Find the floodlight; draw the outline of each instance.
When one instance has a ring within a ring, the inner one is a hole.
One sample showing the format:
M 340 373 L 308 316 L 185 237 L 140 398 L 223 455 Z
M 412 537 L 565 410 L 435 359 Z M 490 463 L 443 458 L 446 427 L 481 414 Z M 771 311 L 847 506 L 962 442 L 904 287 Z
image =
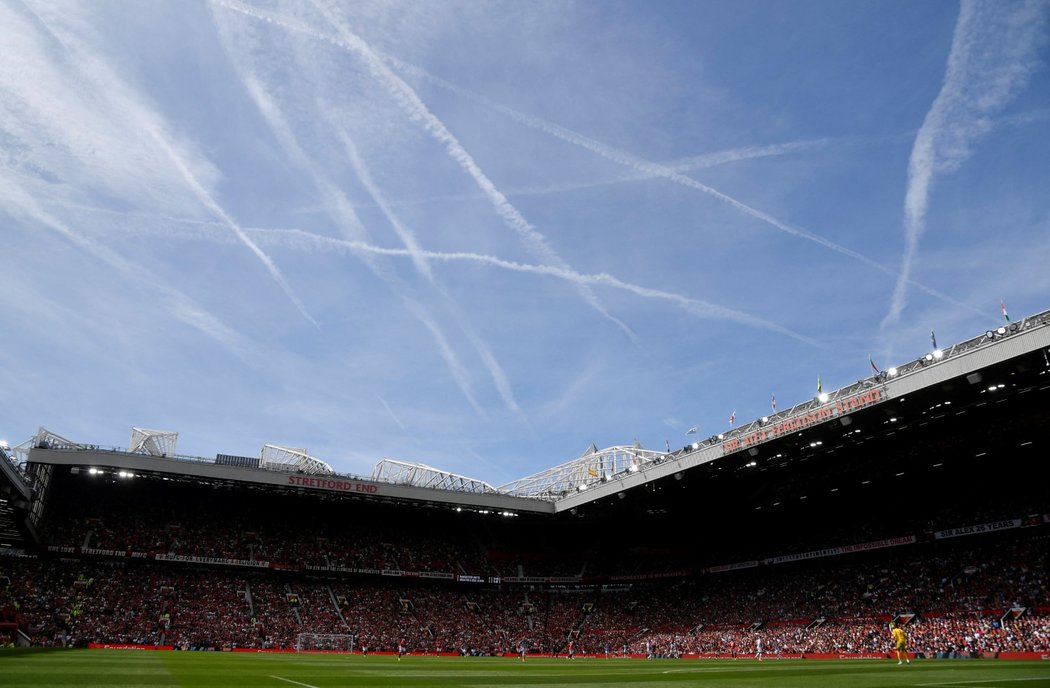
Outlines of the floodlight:
M 934 357 L 932 353 L 927 353 L 922 359 L 928 363 L 929 363 L 933 361 Z
M 637 464 L 633 464 L 628 468 L 629 472 L 634 473 L 636 473 L 639 469 L 638 465 Z
M 886 371 L 890 377 L 895 377 L 898 373 L 898 371 L 896 367 L 891 367 Z
M 693 450 L 698 450 L 700 445 L 699 442 L 694 442 L 691 446 Z
M 996 333 L 992 330 L 987 330 L 985 336 L 990 339 L 994 338 L 994 337 Z
M 724 434 L 720 433 L 717 435 L 717 439 L 720 440 L 724 440 Z
M 943 358 L 944 354 L 943 350 L 939 349 L 937 349 L 932 352 L 933 358 L 938 359 L 938 360 L 942 358 Z
M 817 398 L 820 403 L 826 403 L 829 399 L 830 398 L 828 394 L 824 392 L 820 392 L 822 393 L 818 394 Z
M 581 483 L 578 487 L 579 492 L 585 491 L 588 487 L 589 486 L 585 483 Z
M 1000 335 L 1005 335 L 1007 331 L 1005 327 L 1003 326 L 999 326 L 1001 327 L 997 328 L 996 333 Z
M 768 423 L 769 419 L 768 416 L 763 416 L 760 420 L 761 423 L 764 424 Z

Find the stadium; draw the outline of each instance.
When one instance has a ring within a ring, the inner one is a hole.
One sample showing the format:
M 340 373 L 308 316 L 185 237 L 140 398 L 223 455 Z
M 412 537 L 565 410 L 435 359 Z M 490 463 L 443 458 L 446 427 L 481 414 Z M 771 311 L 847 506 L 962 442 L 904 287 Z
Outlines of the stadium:
M 382 460 L 368 477 L 335 474 L 326 462 L 297 450 L 266 445 L 258 457 L 177 455 L 177 433 L 134 428 L 129 448 L 116 449 L 75 442 L 43 428 L 34 438 L 3 452 L 0 627 L 6 645 L 274 654 L 330 651 L 375 662 L 401 650 L 413 661 L 439 656 L 675 660 L 674 667 L 697 666 L 688 660 L 894 659 L 887 628 L 895 622 L 907 631 L 909 659 L 1048 659 L 1050 655 L 1050 508 L 1046 459 L 1050 425 L 1050 315 L 1049 310 L 992 330 L 795 406 L 672 451 L 652 451 L 636 445 L 589 449 L 575 460 L 499 487 L 420 464 Z
M 0 0 L 0 688 L 90 687 L 399 688 L 1050 688 L 1050 62 L 1050 0 L 660 0 L 274 0 L 132 1 Z

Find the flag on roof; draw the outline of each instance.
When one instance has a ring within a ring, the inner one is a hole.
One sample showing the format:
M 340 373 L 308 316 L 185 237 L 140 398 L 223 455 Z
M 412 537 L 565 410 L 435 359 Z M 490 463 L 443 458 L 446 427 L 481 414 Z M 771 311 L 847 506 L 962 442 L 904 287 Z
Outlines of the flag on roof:
M 936 339 L 935 334 L 933 330 L 931 330 L 931 340 L 933 348 L 936 349 L 938 348 Z
M 776 399 L 775 392 L 773 392 L 771 398 L 771 408 L 773 413 L 777 413 L 777 404 Z
M 1005 322 L 1010 323 L 1010 318 L 1007 311 L 1004 301 L 1001 299 L 1000 303 L 1002 314 L 1004 318 Z
M 871 355 L 869 353 L 869 362 L 870 366 L 876 375 L 882 374 L 880 370 L 873 360 Z
M 693 427 L 688 430 L 687 430 L 686 434 L 697 434 L 699 429 L 699 427 L 697 426 L 693 426 Z
M 820 376 L 818 374 L 817 385 L 817 390 L 818 394 L 822 393 L 822 384 Z
M 729 419 L 730 424 L 733 425 L 735 422 L 735 410 L 731 412 Z

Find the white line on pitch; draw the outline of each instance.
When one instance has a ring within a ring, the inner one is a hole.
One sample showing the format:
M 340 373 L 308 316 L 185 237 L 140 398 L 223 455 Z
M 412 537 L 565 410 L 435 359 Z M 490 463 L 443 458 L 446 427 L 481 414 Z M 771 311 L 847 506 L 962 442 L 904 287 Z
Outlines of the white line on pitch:
M 1005 678 L 977 680 L 957 681 L 915 684 L 919 686 L 936 686 L 947 687 L 985 683 L 998 683 L 1028 681 L 1046 681 L 1048 677 L 1029 677 L 1027 678 Z
M 702 668 L 699 667 L 695 668 L 686 668 L 665 670 L 661 672 L 662 674 L 685 673 L 697 673 L 720 672 L 727 670 L 723 667 L 704 667 Z
M 319 688 L 310 684 L 304 683 L 274 675 L 270 675 L 270 677 L 279 680 L 294 684 L 308 688 Z

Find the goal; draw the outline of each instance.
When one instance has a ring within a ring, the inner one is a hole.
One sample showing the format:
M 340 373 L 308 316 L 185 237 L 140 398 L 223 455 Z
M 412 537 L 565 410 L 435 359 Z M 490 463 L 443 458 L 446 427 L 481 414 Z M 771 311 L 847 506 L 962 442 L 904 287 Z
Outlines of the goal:
M 314 651 L 318 650 L 352 652 L 354 648 L 354 636 L 350 634 L 325 634 L 301 633 L 297 637 L 295 649 L 301 651 Z

